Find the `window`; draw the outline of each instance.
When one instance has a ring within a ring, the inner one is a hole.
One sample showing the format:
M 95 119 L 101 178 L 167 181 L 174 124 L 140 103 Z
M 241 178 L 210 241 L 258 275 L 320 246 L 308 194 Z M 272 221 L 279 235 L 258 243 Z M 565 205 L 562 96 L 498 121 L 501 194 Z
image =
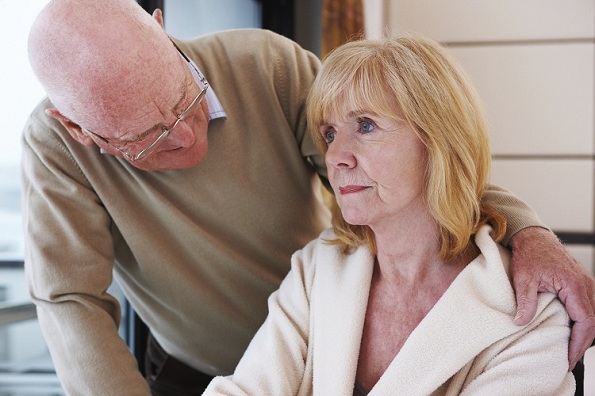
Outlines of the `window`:
M 45 344 L 35 317 L 35 312 L 28 295 L 22 268 L 23 250 L 20 197 L 20 136 L 29 113 L 45 95 L 29 67 L 26 49 L 28 32 L 35 17 L 49 0 L 1 0 L 0 5 L 0 32 L 3 54 L 0 58 L 0 117 L 4 126 L 0 129 L 0 242 L 0 395 L 28 394 L 43 395 L 59 395 L 61 391 Z
M 185 39 L 215 31 L 238 28 L 257 28 L 261 26 L 261 5 L 259 0 L 222 0 L 214 1 L 210 0 L 176 1 L 165 0 L 163 5 L 165 30 L 176 38 Z
M 20 149 L 20 136 L 27 117 L 33 108 L 44 96 L 43 90 L 30 69 L 27 56 L 26 45 L 29 30 L 36 16 L 48 0 L 2 0 L 0 4 L 0 35 L 2 42 L 3 55 L 0 59 L 0 85 L 2 89 L 0 96 L 0 119 L 2 119 L 0 154 L 0 261 L 21 261 L 23 257 L 23 247 L 20 208 L 20 177 L 19 173 Z

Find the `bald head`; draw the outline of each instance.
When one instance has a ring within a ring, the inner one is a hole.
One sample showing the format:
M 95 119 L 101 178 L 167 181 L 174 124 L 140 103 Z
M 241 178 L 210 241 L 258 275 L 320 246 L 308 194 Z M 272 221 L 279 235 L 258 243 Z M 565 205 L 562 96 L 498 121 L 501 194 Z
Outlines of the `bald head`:
M 49 97 L 60 112 L 74 121 L 92 128 L 100 118 L 105 125 L 117 125 L 128 104 L 140 101 L 150 101 L 168 75 L 175 75 L 176 68 L 181 68 L 178 55 L 158 22 L 148 14 L 133 0 L 52 0 L 40 14 L 31 29 L 28 46 L 29 58 L 34 72 L 44 87 Z

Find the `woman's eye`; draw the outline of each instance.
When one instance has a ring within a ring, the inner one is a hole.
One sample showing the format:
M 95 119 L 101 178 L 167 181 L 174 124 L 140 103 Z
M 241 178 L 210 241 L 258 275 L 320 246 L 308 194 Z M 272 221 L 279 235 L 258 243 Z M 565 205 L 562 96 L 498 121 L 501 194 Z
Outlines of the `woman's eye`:
M 360 121 L 359 122 L 359 129 L 360 129 L 362 133 L 368 133 L 374 130 L 375 129 L 375 125 L 372 123 L 366 120 L 362 120 Z
M 329 144 L 334 140 L 335 136 L 335 131 L 331 129 L 324 131 L 322 135 L 323 135 L 324 140 Z

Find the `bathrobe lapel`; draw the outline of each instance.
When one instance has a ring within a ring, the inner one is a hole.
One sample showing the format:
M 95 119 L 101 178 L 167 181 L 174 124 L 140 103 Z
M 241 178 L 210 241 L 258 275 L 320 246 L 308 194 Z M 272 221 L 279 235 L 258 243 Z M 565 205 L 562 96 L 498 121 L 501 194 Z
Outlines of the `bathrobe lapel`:
M 475 358 L 481 351 L 505 337 L 520 330 L 513 322 L 515 302 L 506 270 L 508 253 L 492 241 L 488 233 L 489 229 L 484 226 L 476 236 L 476 242 L 481 251 L 480 255 L 461 272 L 443 296 L 412 333 L 400 351 L 369 395 L 401 394 L 406 395 L 429 395 Z
M 519 330 L 513 323 L 515 304 L 511 288 L 502 258 L 509 254 L 489 237 L 489 228 L 483 227 L 475 238 L 482 253 L 461 272 L 443 296 L 413 332 L 370 394 L 429 395 L 469 363 L 483 350 L 497 341 Z M 351 394 L 353 390 L 370 285 L 374 266 L 374 258 L 367 249 L 361 248 L 349 256 L 342 255 L 335 249 L 322 249 L 317 258 L 317 272 L 312 300 L 314 326 L 312 333 L 314 364 L 314 378 L 313 385 L 315 394 Z
M 313 342 L 314 371 L 313 386 L 315 395 L 352 395 L 354 385 L 360 346 L 370 286 L 374 265 L 374 258 L 367 249 L 361 248 L 350 255 L 344 255 L 336 249 L 323 249 L 317 258 L 317 272 L 315 280 L 320 282 L 313 286 L 312 304 L 312 318 L 314 326 L 310 342 Z

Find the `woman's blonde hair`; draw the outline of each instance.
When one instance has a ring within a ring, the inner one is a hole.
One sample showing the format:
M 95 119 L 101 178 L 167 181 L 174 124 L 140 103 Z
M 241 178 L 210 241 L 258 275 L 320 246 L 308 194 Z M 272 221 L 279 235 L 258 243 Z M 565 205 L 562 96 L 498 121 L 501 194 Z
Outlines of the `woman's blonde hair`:
M 429 39 L 412 35 L 402 35 L 397 37 L 378 40 L 360 40 L 347 43 L 337 48 L 325 59 L 308 97 L 307 108 L 308 124 L 315 143 L 322 152 L 326 153 L 327 145 L 318 129 L 333 115 L 338 116 L 346 104 L 351 109 L 369 110 L 381 116 L 397 118 L 400 111 L 426 147 L 427 154 L 425 196 L 428 206 L 440 229 L 441 257 L 447 260 L 465 252 L 471 245 L 471 237 L 480 226 L 488 222 L 492 225 L 496 239 L 500 241 L 505 231 L 505 219 L 481 200 L 487 185 L 491 160 L 487 124 L 478 96 L 463 71 L 442 46 Z M 369 226 L 351 225 L 345 221 L 335 201 L 333 200 L 333 227 L 339 240 L 332 243 L 343 244 L 347 250 L 367 243 L 374 250 L 374 236 Z

